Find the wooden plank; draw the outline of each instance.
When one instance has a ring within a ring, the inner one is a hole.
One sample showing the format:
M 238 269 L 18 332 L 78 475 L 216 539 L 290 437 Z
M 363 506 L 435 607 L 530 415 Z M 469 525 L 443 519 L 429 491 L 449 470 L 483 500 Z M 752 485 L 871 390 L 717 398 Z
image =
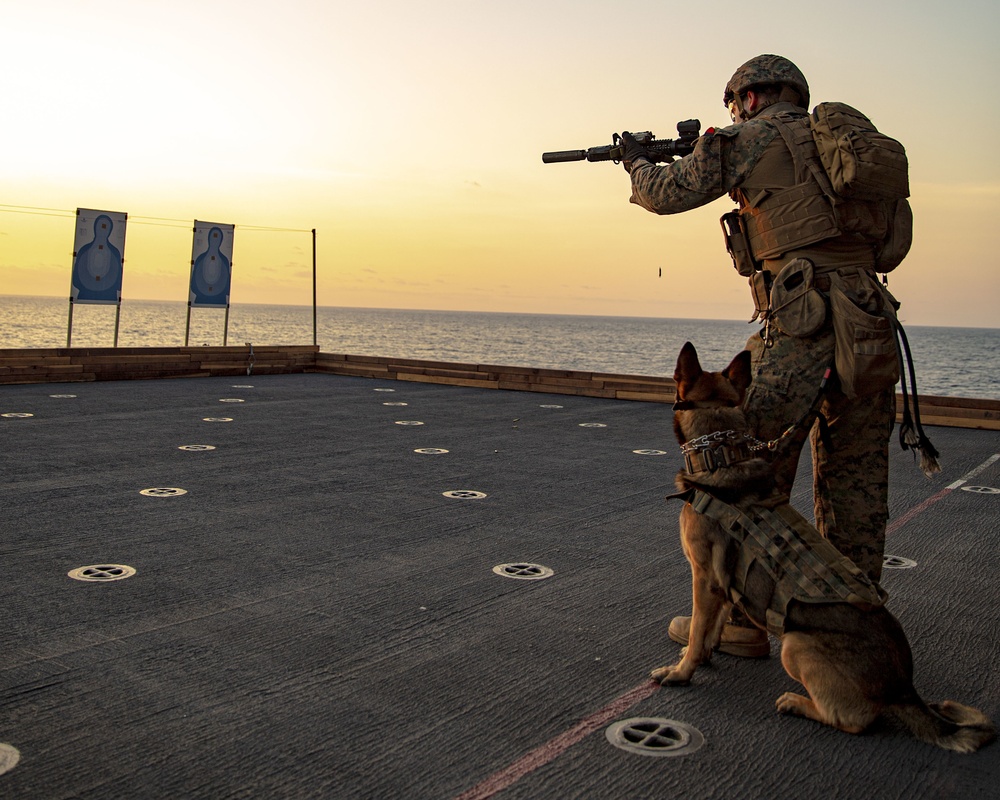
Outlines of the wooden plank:
M 261 353 L 306 354 L 314 354 L 319 352 L 319 346 L 313 345 L 254 345 L 254 353 Z M 249 350 L 245 347 L 234 348 L 239 351 L 245 353 Z
M 481 371 L 500 374 L 507 376 L 529 376 L 533 378 L 550 379 L 570 379 L 590 381 L 593 377 L 593 373 L 584 371 L 564 370 L 506 365 L 479 364 L 477 368 Z
M 577 378 L 573 378 L 541 377 L 531 383 L 535 385 L 562 387 L 584 388 L 596 390 L 604 390 L 604 384 L 587 379 Z
M 619 381 L 608 379 L 604 379 L 600 382 L 607 388 L 611 388 L 620 391 L 658 392 L 663 393 L 676 394 L 676 387 L 672 381 L 668 384 L 666 383 L 646 382 L 633 380 L 623 381 Z
M 962 418 L 951 416 L 934 416 L 921 413 L 921 419 L 922 425 L 926 427 L 935 426 L 1000 431 L 1000 420 Z M 902 420 L 897 416 L 897 423 Z
M 619 382 L 635 382 L 647 384 L 656 383 L 675 387 L 676 383 L 671 377 L 662 376 L 650 376 L 594 372 L 592 375 L 595 380 L 601 380 Z
M 488 373 L 481 373 L 474 370 L 449 369 L 433 368 L 407 368 L 394 363 L 389 366 L 390 371 L 395 371 L 399 376 L 406 375 L 425 375 L 476 381 L 487 381 L 491 378 Z
M 62 356 L 66 354 L 65 349 L 55 348 L 5 348 L 0 350 L 0 359 L 13 358 L 32 358 L 37 359 Z
M 159 364 L 180 365 L 193 363 L 189 356 L 177 356 L 169 357 L 161 355 L 95 355 L 86 357 L 73 357 L 72 361 L 76 364 L 101 365 L 137 365 L 146 364 L 155 365 Z
M 57 376 L 42 374 L 15 376 L 4 376 L 0 372 L 0 384 L 5 385 L 19 385 L 36 384 L 59 383 L 68 383 L 91 382 L 96 380 L 96 376 L 92 373 L 65 374 Z
M 105 371 L 96 371 L 92 373 L 96 381 L 135 380 L 156 380 L 168 378 L 203 377 L 210 377 L 211 373 L 189 369 L 179 370 L 162 370 L 154 371 L 139 369 L 120 369 L 109 372 Z
M 10 367 L 6 366 L 0 367 L 0 373 L 12 375 L 51 375 L 55 376 L 83 372 L 83 366 L 75 364 L 66 364 L 46 365 L 20 366 Z
M 395 373 L 389 373 L 385 366 L 359 364 L 357 365 L 346 364 L 331 368 L 323 368 L 321 371 L 327 374 L 337 374 L 349 376 L 374 377 L 385 378 L 394 377 Z
M 586 388 L 551 384 L 513 382 L 500 380 L 498 388 L 503 389 L 577 396 L 585 396 L 614 399 L 615 395 L 613 390 L 609 390 L 592 386 Z
M 466 387 L 490 389 L 500 388 L 498 382 L 479 379 L 466 379 L 437 375 L 410 373 L 397 373 L 396 379 L 402 381 L 460 386 Z
M 616 399 L 623 400 L 654 402 L 668 404 L 672 404 L 675 400 L 676 396 L 674 392 L 669 393 L 657 392 L 627 391 L 616 390 L 615 395 Z
M 200 369 L 215 374 L 226 373 L 224 374 L 246 373 L 247 367 L 247 363 L 211 363 L 205 362 L 198 365 Z M 269 365 L 262 365 L 254 364 L 252 371 L 259 371 L 268 368 L 274 368 Z
M 921 408 L 940 407 L 979 409 L 993 411 L 1000 411 L 1000 399 L 968 398 L 946 397 L 920 394 L 918 399 Z M 903 397 L 897 393 L 897 400 L 900 405 Z
M 0 357 L 0 366 L 16 367 L 23 366 L 31 366 L 36 367 L 41 366 L 67 364 L 71 363 L 71 358 L 68 356 L 48 356 L 43 358 L 29 357 Z

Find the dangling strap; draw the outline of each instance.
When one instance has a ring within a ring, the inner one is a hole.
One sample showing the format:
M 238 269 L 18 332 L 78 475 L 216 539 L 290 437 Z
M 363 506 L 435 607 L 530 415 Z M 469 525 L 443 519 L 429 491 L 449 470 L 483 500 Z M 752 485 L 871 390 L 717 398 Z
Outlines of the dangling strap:
M 923 430 L 920 418 L 918 395 L 912 356 L 906 335 L 902 325 L 894 315 L 891 318 L 900 343 L 897 352 L 900 368 L 900 381 L 904 403 L 903 418 L 899 434 L 900 444 L 903 450 L 914 449 L 920 453 L 920 468 L 928 478 L 941 470 L 938 460 L 939 453 L 930 441 Z M 913 400 L 913 415 L 911 419 L 906 390 L 906 378 L 908 372 Z

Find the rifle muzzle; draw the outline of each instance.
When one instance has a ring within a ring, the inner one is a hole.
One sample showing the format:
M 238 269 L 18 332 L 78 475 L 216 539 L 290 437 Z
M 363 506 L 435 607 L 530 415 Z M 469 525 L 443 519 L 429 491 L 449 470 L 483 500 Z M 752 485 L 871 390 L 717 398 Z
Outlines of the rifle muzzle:
M 542 159 L 543 163 L 555 163 L 587 160 L 587 150 L 570 150 L 568 151 L 562 151 L 546 152 L 542 154 Z

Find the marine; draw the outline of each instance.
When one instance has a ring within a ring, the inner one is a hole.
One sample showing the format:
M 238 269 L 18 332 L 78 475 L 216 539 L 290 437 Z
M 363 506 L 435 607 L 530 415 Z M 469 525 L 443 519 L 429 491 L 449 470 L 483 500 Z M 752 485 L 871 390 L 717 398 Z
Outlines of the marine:
M 895 336 L 891 322 L 898 304 L 876 275 L 897 267 L 910 247 L 912 219 L 907 201 L 894 186 L 882 195 L 848 198 L 834 190 L 811 129 L 818 114 L 809 115 L 809 85 L 797 66 L 782 56 L 766 54 L 751 59 L 736 70 L 725 88 L 723 100 L 734 124 L 705 132 L 689 156 L 656 164 L 628 132 L 621 133 L 625 148 L 624 166 L 631 179 L 631 202 L 655 214 L 670 215 L 697 208 L 729 194 L 739 209 L 722 218 L 727 247 L 738 272 L 749 280 L 755 318 L 763 324 L 745 345 L 752 355 L 753 380 L 743 405 L 752 435 L 763 441 L 782 441 L 772 458 L 778 490 L 790 494 L 803 447 L 808 438 L 813 461 L 815 527 L 876 586 L 881 578 L 888 507 L 888 445 L 895 418 L 895 385 L 898 372 Z M 766 635 L 737 616 L 726 627 L 719 650 L 736 655 L 763 656 L 770 652 Z M 679 617 L 670 622 L 670 637 L 685 645 L 691 618 Z M 812 412 L 817 419 L 783 438 L 782 433 Z M 845 355 L 836 348 L 839 333 L 843 352 L 845 338 L 858 337 Z

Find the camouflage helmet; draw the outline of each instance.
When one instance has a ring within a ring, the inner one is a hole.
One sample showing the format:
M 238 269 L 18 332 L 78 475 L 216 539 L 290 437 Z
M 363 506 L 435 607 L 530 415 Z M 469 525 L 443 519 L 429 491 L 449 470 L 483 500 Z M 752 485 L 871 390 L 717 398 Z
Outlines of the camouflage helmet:
M 754 57 L 738 68 L 726 86 L 724 96 L 724 105 L 728 105 L 734 98 L 757 86 L 770 85 L 778 85 L 792 89 L 798 94 L 801 100 L 800 106 L 808 109 L 809 99 L 809 88 L 805 77 L 795 64 L 781 56 L 765 54 Z

